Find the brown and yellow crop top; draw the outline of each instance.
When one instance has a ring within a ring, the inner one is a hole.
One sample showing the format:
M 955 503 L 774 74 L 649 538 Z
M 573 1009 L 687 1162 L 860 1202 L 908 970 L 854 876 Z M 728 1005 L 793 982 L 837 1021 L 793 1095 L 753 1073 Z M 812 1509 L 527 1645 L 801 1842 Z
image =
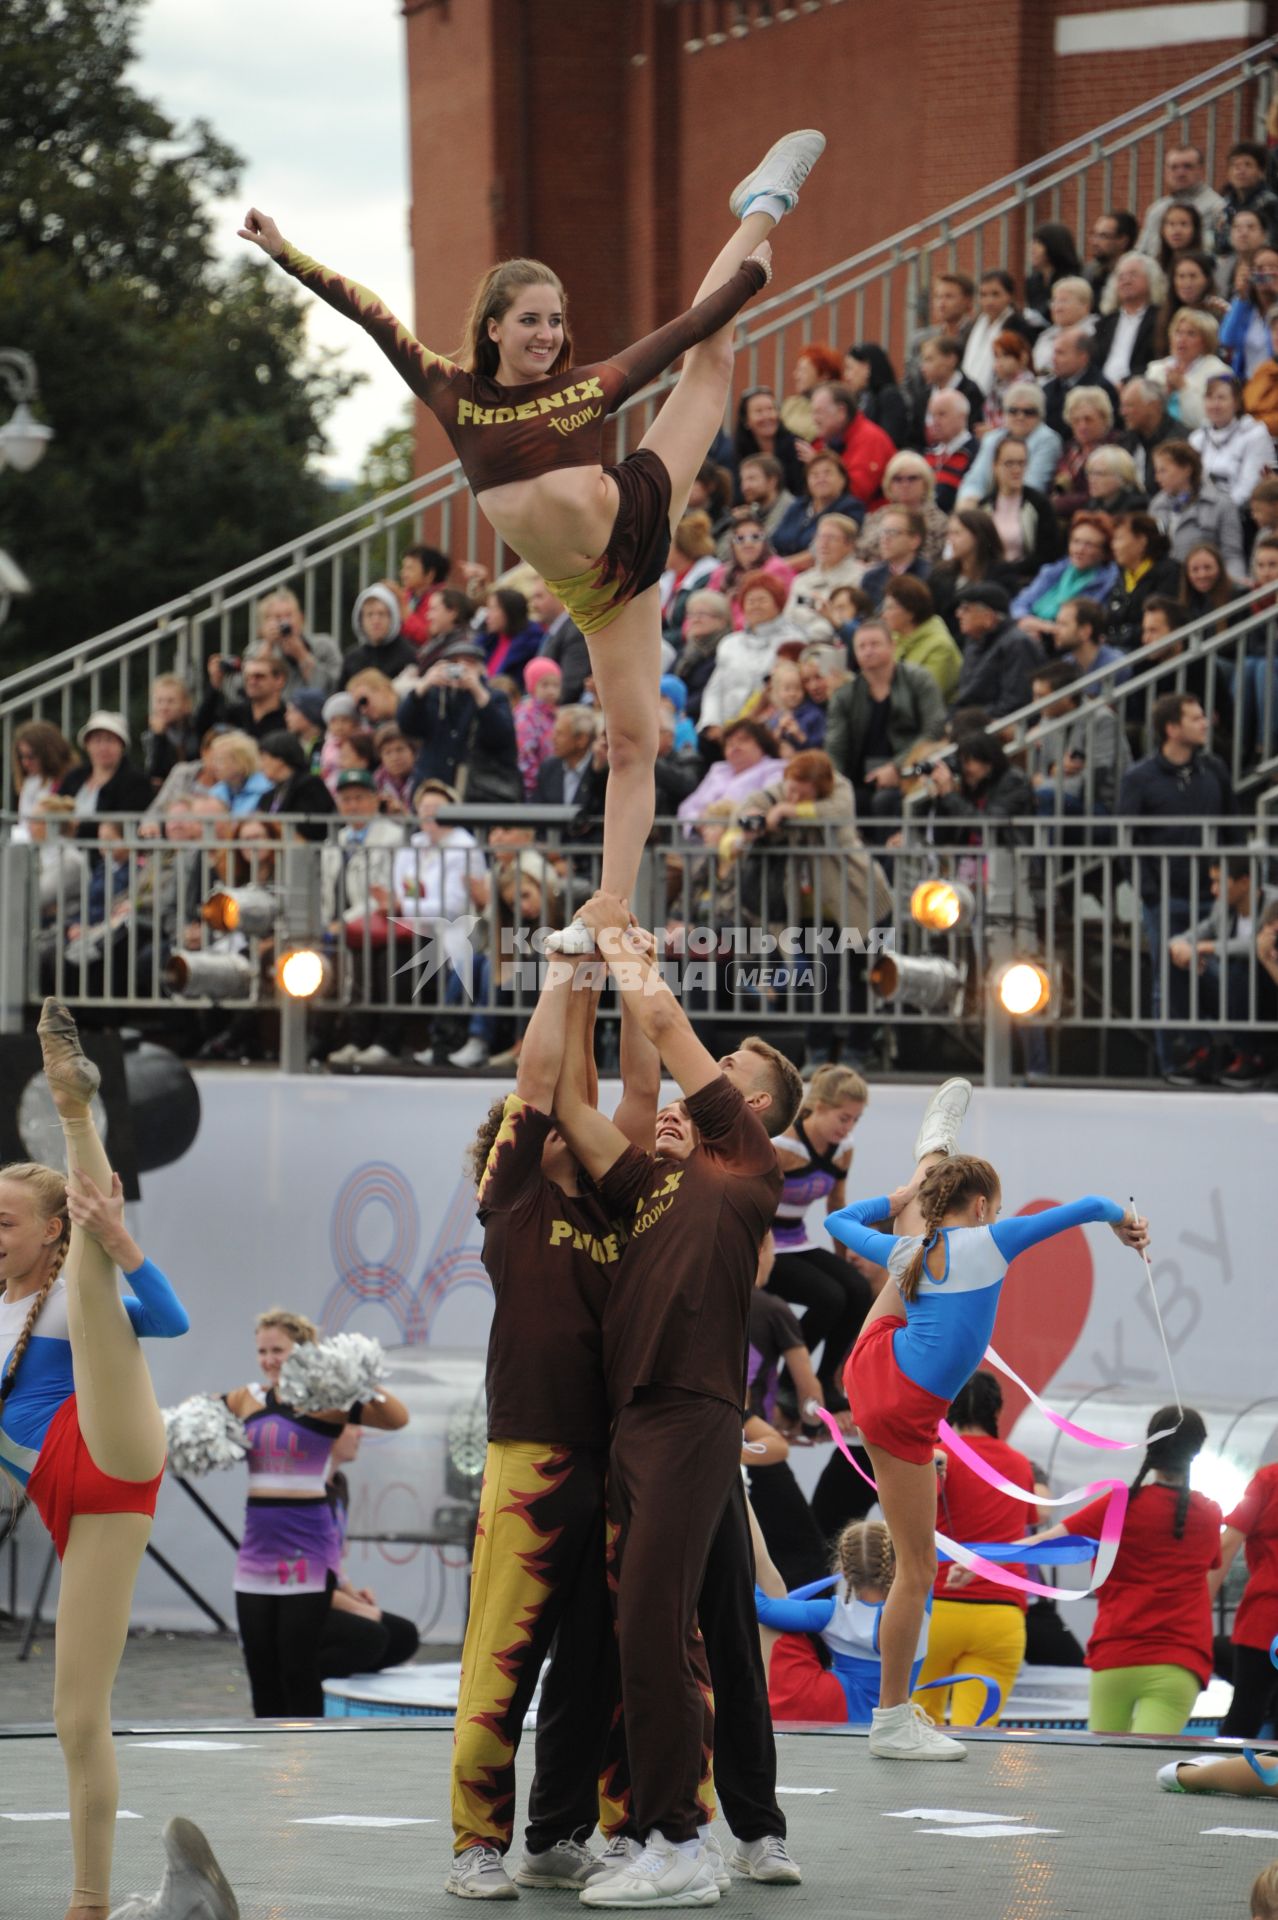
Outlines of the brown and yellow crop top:
M 767 276 L 762 263 L 748 259 L 722 287 L 682 315 L 610 359 L 512 388 L 469 372 L 421 345 L 370 290 L 334 273 L 286 243 L 277 263 L 343 315 L 357 322 L 376 341 L 412 392 L 440 419 L 474 492 L 575 466 L 601 465 L 605 418 L 687 350 L 723 327 L 765 283 Z

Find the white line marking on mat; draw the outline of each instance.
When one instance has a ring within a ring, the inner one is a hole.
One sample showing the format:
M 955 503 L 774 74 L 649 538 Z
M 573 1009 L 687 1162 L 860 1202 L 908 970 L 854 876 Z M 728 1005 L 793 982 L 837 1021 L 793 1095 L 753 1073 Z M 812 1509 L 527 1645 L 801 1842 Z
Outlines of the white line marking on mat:
M 1278 1834 L 1278 1828 L 1273 1827 L 1264 1829 L 1228 1826 L 1218 1826 L 1201 1830 L 1201 1834 L 1215 1836 L 1259 1838 L 1273 1841 Z
M 4 1812 L 0 1817 L 13 1822 L 31 1822 L 70 1821 L 70 1811 L 50 1811 L 48 1812 Z M 125 1810 L 119 1810 L 116 1816 L 118 1820 L 133 1820 L 144 1818 L 139 1814 Z
M 979 1811 L 930 1808 L 916 1808 L 887 1813 L 882 1817 L 905 1819 L 919 1819 L 942 1823 L 968 1824 L 974 1822 L 1003 1822 L 1009 1818 L 1006 1812 L 998 1813 Z
M 293 1820 L 288 1824 L 319 1825 L 361 1828 L 388 1828 L 421 1824 L 437 1824 L 438 1820 L 434 1818 L 367 1816 L 351 1814 L 335 1814 Z
M 920 1828 L 919 1833 L 948 1837 L 988 1839 L 992 1838 L 1028 1835 L 1057 1835 L 1060 1830 L 997 1821 L 986 1823 L 963 1826 L 950 1825 L 932 1828 Z
M 229 1741 L 176 1738 L 170 1739 L 136 1740 L 129 1743 L 133 1747 L 172 1751 L 194 1751 L 207 1752 L 229 1750 L 246 1750 L 248 1743 Z
M 779 1786 L 774 1789 L 777 1794 L 812 1796 L 830 1795 L 837 1791 L 831 1787 L 791 1786 Z

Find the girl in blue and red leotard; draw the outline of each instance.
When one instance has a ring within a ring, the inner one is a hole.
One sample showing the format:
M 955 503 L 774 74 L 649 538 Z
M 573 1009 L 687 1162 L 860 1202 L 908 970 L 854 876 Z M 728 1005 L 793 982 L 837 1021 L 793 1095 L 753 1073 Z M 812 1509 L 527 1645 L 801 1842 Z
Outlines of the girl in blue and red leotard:
M 48 1082 L 64 1135 L 69 1175 L 28 1162 L 0 1168 L 0 1464 L 23 1487 L 48 1528 L 62 1562 L 54 1677 L 54 1719 L 67 1770 L 75 1877 L 71 1908 L 78 1920 L 107 1915 L 118 1790 L 110 1723 L 111 1691 L 125 1640 L 137 1570 L 150 1533 L 165 1456 L 165 1433 L 139 1336 L 173 1337 L 188 1331 L 188 1317 L 162 1273 L 145 1259 L 123 1224 L 123 1196 L 94 1127 L 90 1103 L 98 1084 L 97 1070 L 84 1057 L 68 1010 L 47 1000 L 39 1026 Z M 132 1292 L 120 1296 L 116 1268 L 122 1269 Z
M 921 1160 L 911 1183 L 894 1194 L 861 1201 L 826 1219 L 831 1234 L 858 1254 L 887 1268 L 890 1278 L 868 1316 L 844 1373 L 848 1400 L 871 1460 L 881 1505 L 895 1546 L 897 1569 L 881 1626 L 882 1683 L 869 1746 L 879 1757 L 961 1759 L 966 1749 L 935 1731 L 921 1708 L 909 1702 L 910 1666 L 926 1601 L 936 1578 L 936 1481 L 933 1457 L 941 1419 L 963 1384 L 979 1366 L 992 1335 L 1001 1287 L 1011 1261 L 1029 1248 L 1080 1223 L 1105 1221 L 1128 1246 L 1145 1247 L 1147 1223 L 1112 1200 L 1096 1197 L 999 1222 L 1002 1189 L 991 1163 L 967 1156 L 927 1156 Z M 905 1232 L 885 1235 L 866 1223 L 892 1218 Z

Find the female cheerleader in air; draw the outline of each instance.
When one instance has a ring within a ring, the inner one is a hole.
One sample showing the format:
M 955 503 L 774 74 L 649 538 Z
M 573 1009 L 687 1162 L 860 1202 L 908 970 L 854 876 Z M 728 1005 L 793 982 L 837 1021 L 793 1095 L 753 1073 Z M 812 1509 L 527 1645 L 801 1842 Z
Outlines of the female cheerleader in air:
M 250 208 L 240 234 L 373 336 L 414 394 L 441 420 L 483 512 L 502 540 L 539 571 L 588 640 L 593 672 L 607 720 L 610 774 L 605 805 L 603 891 L 630 898 L 654 814 L 661 634 L 657 582 L 665 566 L 670 539 L 724 412 L 733 370 L 732 323 L 740 308 L 770 280 L 770 228 L 790 209 L 826 141 L 818 131 L 785 135 L 733 192 L 728 205 L 741 225 L 713 262 L 687 313 L 608 360 L 574 369 L 565 292 L 554 271 L 534 259 L 505 260 L 485 275 L 473 300 L 459 364 L 425 349 L 368 290 L 321 266 L 286 241 L 272 218 Z M 678 383 L 635 453 L 611 469 L 601 465 L 605 418 L 683 354 L 687 354 Z M 565 951 L 586 952 L 594 947 L 587 930 L 576 922 L 555 940 Z
M 90 1112 L 99 1072 L 85 1057 L 68 1009 L 47 999 L 39 1023 L 45 1075 L 62 1126 L 69 1174 L 29 1162 L 0 1167 L 0 1464 L 26 1491 L 53 1539 L 62 1563 L 56 1638 L 53 1716 L 67 1771 L 75 1880 L 68 1920 L 106 1920 L 119 1786 L 110 1725 L 111 1692 L 127 1634 L 135 1578 L 151 1529 L 165 1458 L 165 1431 L 138 1336 L 175 1337 L 188 1331 L 188 1317 L 163 1274 L 146 1259 L 124 1226 L 122 1182 L 112 1172 Z M 198 1829 L 178 1821 L 172 1834 L 171 1864 L 204 1899 L 210 1920 L 232 1920 L 235 1905 Z M 122 1269 L 130 1291 L 121 1296 L 116 1268 Z
M 966 1757 L 963 1745 L 938 1732 L 923 1709 L 910 1701 L 910 1671 L 923 1613 L 937 1574 L 935 1536 L 937 1492 L 934 1459 L 940 1422 L 962 1385 L 978 1367 L 990 1342 L 1004 1275 L 1017 1255 L 1072 1226 L 1106 1221 L 1124 1244 L 1142 1250 L 1148 1243 L 1147 1222 L 1112 1200 L 1093 1196 L 1032 1215 L 1000 1221 L 1001 1193 L 998 1173 L 984 1160 L 952 1153 L 971 1088 L 952 1080 L 934 1095 L 915 1149 L 918 1164 L 912 1181 L 892 1195 L 863 1200 L 826 1219 L 834 1238 L 889 1270 L 890 1279 L 869 1313 L 844 1375 L 848 1399 L 871 1461 L 898 1566 L 881 1622 L 882 1686 L 869 1740 L 871 1753 L 890 1759 L 958 1760 Z M 866 1223 L 892 1219 L 898 1232 L 876 1232 Z

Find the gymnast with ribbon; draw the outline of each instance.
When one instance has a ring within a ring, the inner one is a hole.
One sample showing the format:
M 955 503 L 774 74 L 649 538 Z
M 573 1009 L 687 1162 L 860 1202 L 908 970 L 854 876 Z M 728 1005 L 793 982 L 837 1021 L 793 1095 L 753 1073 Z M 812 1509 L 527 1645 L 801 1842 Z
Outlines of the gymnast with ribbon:
M 1005 1273 L 1017 1255 L 1078 1224 L 1105 1221 L 1124 1244 L 1142 1252 L 1148 1243 L 1148 1224 L 1131 1208 L 1099 1195 L 1000 1222 L 1001 1185 L 990 1162 L 953 1152 L 971 1091 L 967 1081 L 951 1080 L 934 1095 L 915 1146 L 916 1168 L 912 1181 L 894 1193 L 863 1200 L 826 1218 L 832 1237 L 888 1270 L 890 1278 L 871 1310 L 845 1370 L 846 1393 L 871 1462 L 879 1500 L 895 1546 L 896 1572 L 881 1621 L 882 1682 L 868 1745 L 876 1758 L 959 1761 L 967 1753 L 962 1744 L 939 1732 L 910 1694 L 911 1663 L 937 1568 L 935 1448 L 950 1402 L 987 1353 Z M 1097 1560 L 1098 1584 L 1113 1563 L 1125 1489 L 1116 1481 Z M 956 1454 L 1003 1491 L 1036 1505 L 1036 1497 L 1004 1480 L 947 1427 L 945 1433 Z M 941 1543 L 960 1564 L 988 1577 L 1019 1584 L 985 1556 L 941 1536 Z M 886 1234 L 869 1224 L 891 1220 L 898 1230 Z M 836 1444 L 845 1444 L 830 1420 Z

